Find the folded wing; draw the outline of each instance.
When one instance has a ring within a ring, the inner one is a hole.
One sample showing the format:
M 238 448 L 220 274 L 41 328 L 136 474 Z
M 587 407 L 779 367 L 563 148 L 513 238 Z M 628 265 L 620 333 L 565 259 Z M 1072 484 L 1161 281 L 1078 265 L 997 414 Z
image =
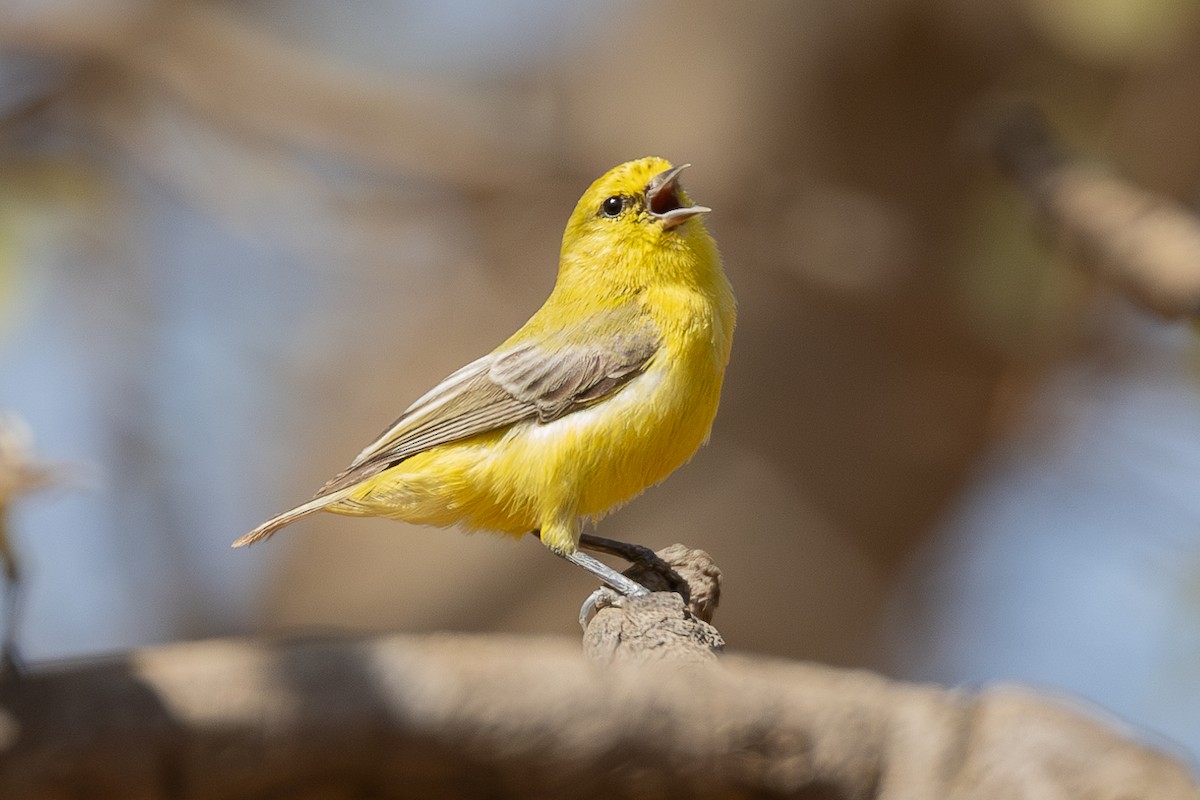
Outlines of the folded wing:
M 646 369 L 661 344 L 659 332 L 648 318 L 626 312 L 615 318 L 613 314 L 589 317 L 567 331 L 559 331 L 550 342 L 526 342 L 498 350 L 459 369 L 410 406 L 381 436 L 359 454 L 349 467 L 326 484 L 308 503 L 274 518 L 235 542 L 235 547 L 259 541 L 294 520 L 321 509 L 343 497 L 357 485 L 419 453 L 530 419 L 545 423 L 604 399 Z

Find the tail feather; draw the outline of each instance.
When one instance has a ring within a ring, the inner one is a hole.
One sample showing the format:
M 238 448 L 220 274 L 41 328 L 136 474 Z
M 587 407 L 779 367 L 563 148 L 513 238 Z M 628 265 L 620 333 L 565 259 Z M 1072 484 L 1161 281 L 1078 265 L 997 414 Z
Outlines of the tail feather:
M 231 546 L 237 548 L 251 545 L 268 538 L 282 528 L 304 517 L 322 510 L 345 497 L 345 491 L 323 496 L 318 496 L 306 503 L 276 516 L 260 525 L 253 530 L 234 541 Z

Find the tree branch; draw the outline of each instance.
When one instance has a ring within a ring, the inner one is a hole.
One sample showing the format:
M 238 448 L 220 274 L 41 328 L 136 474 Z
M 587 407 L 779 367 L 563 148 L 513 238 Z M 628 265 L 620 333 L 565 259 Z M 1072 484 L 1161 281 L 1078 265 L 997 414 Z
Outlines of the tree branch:
M 670 797 L 795 796 L 829 798 L 971 797 L 1186 798 L 1200 797 L 1184 768 L 1166 757 L 1130 742 L 1079 713 L 1017 688 L 995 688 L 973 695 L 886 680 L 868 673 L 733 656 L 711 664 L 615 664 L 602 668 L 581 658 L 576 643 L 536 638 L 438 635 L 292 642 L 214 641 L 147 649 L 111 662 L 73 665 L 0 686 L 0 796 L 11 799 L 69 796 L 94 798 L 403 797 Z
M 1194 316 L 1200 311 L 1200 218 L 1179 203 L 1102 172 L 1067 155 L 1039 111 L 1025 106 L 1000 112 L 989 129 L 992 152 L 1001 169 L 1012 178 L 1038 210 L 1051 232 L 1075 252 L 1081 263 L 1143 307 L 1165 317 Z

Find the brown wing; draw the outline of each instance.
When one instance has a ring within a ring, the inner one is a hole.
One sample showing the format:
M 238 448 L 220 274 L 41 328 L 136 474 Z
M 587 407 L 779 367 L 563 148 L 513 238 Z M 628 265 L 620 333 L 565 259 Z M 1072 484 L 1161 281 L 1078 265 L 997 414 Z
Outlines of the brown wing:
M 647 321 L 638 327 L 612 332 L 603 341 L 586 341 L 582 344 L 567 344 L 554 349 L 536 345 L 524 345 L 499 355 L 489 370 L 489 378 L 507 395 L 533 409 L 541 423 L 547 422 L 603 398 L 643 370 L 660 345 L 658 330 Z
M 388 430 L 366 448 L 347 469 L 325 485 L 317 494 L 318 498 L 347 488 L 385 470 L 418 453 L 533 418 L 545 423 L 602 399 L 644 370 L 661 344 L 657 328 L 648 319 L 638 318 L 635 324 L 614 329 L 609 318 L 593 318 L 556 338 L 557 344 L 521 344 L 489 354 L 458 371 L 413 404 Z

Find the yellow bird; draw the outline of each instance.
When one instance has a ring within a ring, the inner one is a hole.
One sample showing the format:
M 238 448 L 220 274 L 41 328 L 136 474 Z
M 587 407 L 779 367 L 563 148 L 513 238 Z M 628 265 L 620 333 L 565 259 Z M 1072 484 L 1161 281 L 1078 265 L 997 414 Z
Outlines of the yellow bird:
M 607 172 L 586 190 L 569 219 L 563 236 L 557 282 L 545 303 L 518 331 L 491 353 L 459 369 L 419 399 L 308 502 L 273 518 L 234 542 L 234 548 L 263 540 L 282 527 L 317 511 L 393 518 L 420 524 L 490 530 L 518 537 L 533 531 L 551 551 L 581 566 L 624 594 L 642 594 L 646 590 L 580 550 L 583 521 L 597 519 L 670 475 L 706 441 L 716 412 L 735 325 L 735 301 L 715 244 L 699 215 L 711 209 L 693 204 L 679 184 L 680 168 L 654 157 L 627 162 Z M 605 540 L 584 536 L 583 545 L 610 552 Z

